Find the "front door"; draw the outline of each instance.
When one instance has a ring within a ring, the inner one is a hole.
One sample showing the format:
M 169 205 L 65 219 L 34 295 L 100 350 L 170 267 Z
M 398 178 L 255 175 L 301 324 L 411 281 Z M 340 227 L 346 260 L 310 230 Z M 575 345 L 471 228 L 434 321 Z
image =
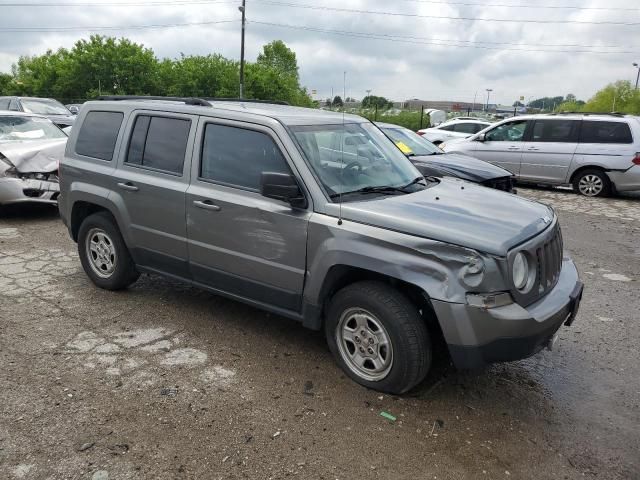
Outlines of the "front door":
M 189 277 L 186 235 L 185 194 L 189 182 L 190 161 L 198 116 L 139 111 L 134 113 L 129 121 L 133 128 L 126 131 L 132 131 L 117 169 L 113 174 L 113 184 L 111 189 L 117 197 L 113 199 L 123 204 L 131 240 L 131 251 L 136 264 L 185 278 Z
M 556 119 L 546 119 L 542 120 L 535 120 L 530 137 L 524 145 L 519 178 L 526 181 L 537 181 L 554 184 L 564 183 L 575 152 L 577 147 L 580 124 L 580 120 Z
M 195 155 L 191 181 L 186 200 L 190 266 L 194 281 L 219 291 L 259 303 L 272 305 L 288 311 L 300 312 L 306 265 L 307 224 L 312 210 L 292 208 L 288 203 L 263 197 L 260 193 L 260 179 L 262 172 L 293 173 L 277 135 L 267 127 L 243 125 L 232 122 L 203 120 L 198 130 L 197 151 Z
M 476 141 L 472 156 L 499 166 L 509 171 L 515 175 L 519 175 L 525 135 L 526 129 L 529 122 L 526 120 L 514 120 L 501 124 L 486 132 L 484 142 Z

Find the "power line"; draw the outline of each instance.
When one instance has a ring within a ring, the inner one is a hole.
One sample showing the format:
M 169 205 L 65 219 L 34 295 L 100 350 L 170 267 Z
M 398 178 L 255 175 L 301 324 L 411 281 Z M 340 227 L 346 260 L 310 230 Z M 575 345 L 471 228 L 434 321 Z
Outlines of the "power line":
M 106 2 L 102 1 L 98 2 L 30 2 L 23 3 L 7 2 L 6 3 L 0 2 L 0 7 L 6 6 L 11 7 L 59 7 L 63 6 L 67 7 L 80 6 L 84 7 L 103 6 L 167 6 L 191 4 L 205 4 L 238 3 L 238 0 L 192 0 L 158 1 L 152 0 L 145 2 Z M 483 3 L 463 1 L 423 0 L 400 0 L 400 1 L 423 4 L 451 5 L 456 6 L 472 6 L 523 9 L 577 10 L 616 11 L 640 11 L 640 8 L 620 7 L 606 7 L 592 6 L 586 7 L 573 5 L 571 6 L 547 5 L 519 5 L 500 3 Z
M 567 20 L 516 19 L 502 19 L 475 17 L 451 16 L 442 16 L 408 13 L 380 11 L 323 6 L 293 3 L 270 0 L 255 0 L 260 2 L 258 3 L 287 7 L 350 13 L 392 16 L 415 18 L 424 18 L 445 20 L 490 22 L 511 23 L 548 24 L 568 24 L 601 25 L 636 26 L 640 25 L 640 22 L 614 21 L 589 21 Z
M 454 5 L 457 6 L 474 6 L 489 7 L 512 8 L 539 9 L 568 10 L 587 10 L 610 11 L 640 11 L 640 8 L 618 7 L 597 7 L 569 6 L 547 5 L 516 5 L 512 4 L 490 3 L 464 2 L 431 0 L 430 0 L 399 0 L 406 2 L 429 4 Z
M 0 2 L 0 7 L 75 7 L 91 7 L 114 6 L 175 6 L 195 4 L 219 4 L 238 3 L 238 0 L 189 0 L 161 1 L 154 0 L 145 2 L 144 1 L 122 2 L 56 2 L 8 3 L 4 3 Z
M 466 45 L 455 43 L 438 43 L 431 41 L 418 41 L 418 39 L 431 40 L 424 37 L 415 37 L 396 35 L 379 34 L 368 32 L 360 32 L 340 30 L 333 30 L 307 26 L 285 24 L 257 21 L 250 21 L 249 23 L 286 28 L 347 36 L 351 37 L 382 40 L 419 45 L 426 45 L 461 48 L 471 48 L 506 51 L 542 52 L 551 53 L 581 53 L 604 54 L 632 54 L 632 51 L 608 51 L 586 50 L 566 50 L 523 48 L 504 48 L 480 45 L 478 44 Z M 447 42 L 456 42 L 456 40 L 450 40 Z
M 209 25 L 236 22 L 240 21 L 236 19 L 231 20 L 223 20 L 203 22 L 176 23 L 170 24 L 133 25 L 111 26 L 88 26 L 66 27 L 14 27 L 0 28 L 0 33 L 41 32 L 56 32 L 79 31 L 123 30 L 153 29 L 192 26 Z

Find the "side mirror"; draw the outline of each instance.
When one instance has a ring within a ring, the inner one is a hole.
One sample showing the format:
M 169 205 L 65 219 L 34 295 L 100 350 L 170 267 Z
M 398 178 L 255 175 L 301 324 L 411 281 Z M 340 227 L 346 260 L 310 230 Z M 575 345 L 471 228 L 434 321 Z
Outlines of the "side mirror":
M 263 172 L 261 176 L 261 195 L 265 197 L 288 202 L 292 207 L 299 208 L 307 208 L 307 201 L 302 192 L 294 176 L 286 173 Z
M 79 111 L 78 107 L 74 106 L 73 106 L 69 108 L 69 110 L 73 115 L 77 115 Z
M 482 133 L 478 135 L 475 140 L 480 142 L 484 142 L 486 139 L 485 133 Z

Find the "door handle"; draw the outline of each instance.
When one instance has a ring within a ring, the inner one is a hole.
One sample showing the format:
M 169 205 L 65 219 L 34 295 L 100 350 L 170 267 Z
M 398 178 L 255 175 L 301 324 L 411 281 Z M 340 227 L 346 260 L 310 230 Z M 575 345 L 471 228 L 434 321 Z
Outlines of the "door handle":
M 535 147 L 530 147 L 529 146 L 528 151 L 539 151 L 539 148 Z
M 511 146 L 507 148 L 509 149 L 507 150 L 513 151 L 520 150 L 520 147 L 516 146 Z
M 139 189 L 137 186 L 130 182 L 125 182 L 127 183 L 117 183 L 118 187 L 119 187 L 122 189 L 129 191 L 138 191 Z
M 197 200 L 193 202 L 196 207 L 201 208 L 208 210 L 215 211 L 220 211 L 221 207 L 212 203 L 211 201 L 207 200 L 201 201 L 203 200 Z

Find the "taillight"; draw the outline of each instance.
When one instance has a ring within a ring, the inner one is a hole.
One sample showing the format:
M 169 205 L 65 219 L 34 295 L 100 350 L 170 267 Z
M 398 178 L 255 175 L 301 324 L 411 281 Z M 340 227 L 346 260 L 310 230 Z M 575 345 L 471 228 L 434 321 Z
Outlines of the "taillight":
M 635 156 L 632 161 L 632 163 L 636 165 L 640 165 L 640 152 L 637 152 L 635 155 Z
M 425 135 L 424 134 L 424 132 L 417 131 L 416 133 L 421 136 Z

